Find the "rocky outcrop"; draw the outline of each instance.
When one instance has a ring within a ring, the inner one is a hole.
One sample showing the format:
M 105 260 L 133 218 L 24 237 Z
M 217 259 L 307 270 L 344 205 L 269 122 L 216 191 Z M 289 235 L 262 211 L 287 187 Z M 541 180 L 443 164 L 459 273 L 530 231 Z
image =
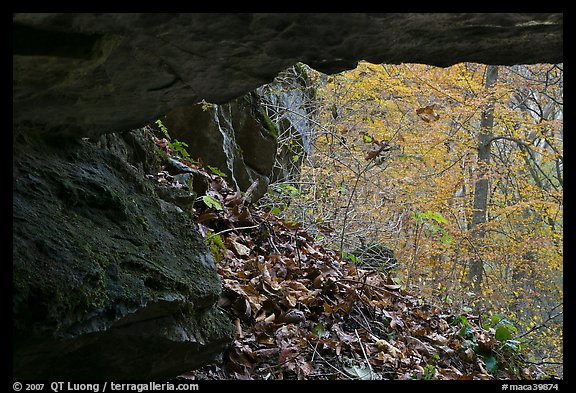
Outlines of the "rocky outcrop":
M 274 124 L 277 130 L 278 147 L 275 165 L 272 172 L 272 180 L 276 182 L 298 180 L 301 166 L 305 158 L 311 154 L 313 137 L 313 118 L 315 117 L 317 101 L 315 99 L 316 92 L 309 80 L 308 67 L 299 63 L 282 72 L 272 83 L 264 85 L 256 90 L 261 99 L 263 110 Z
M 109 134 L 96 143 L 84 140 L 48 139 L 28 134 L 16 134 L 14 144 L 13 179 L 13 269 L 14 379 L 162 378 L 174 376 L 212 361 L 221 353 L 232 338 L 231 322 L 215 306 L 221 290 L 221 284 L 210 253 L 183 209 L 159 197 L 156 175 L 168 157 L 152 143 L 151 134 L 141 130 L 122 134 Z
M 257 94 L 248 94 L 227 104 L 220 105 L 212 104 L 208 105 L 199 103 L 194 105 L 178 107 L 169 112 L 163 119 L 171 137 L 188 145 L 187 150 L 192 159 L 201 159 L 203 163 L 216 168 L 226 174 L 229 184 L 239 190 L 245 191 L 257 181 L 252 197 L 253 202 L 266 192 L 276 154 L 277 134 L 276 127 L 263 112 Z
M 563 15 L 556 13 L 398 13 L 365 14 L 309 13 L 164 14 L 160 13 L 124 14 L 25 13 L 13 15 L 13 111 L 15 123 L 31 125 L 37 131 L 65 134 L 81 137 L 138 128 L 179 106 L 191 105 L 202 100 L 219 104 L 227 102 L 271 81 L 281 71 L 300 61 L 322 72 L 331 73 L 354 68 L 358 60 L 382 63 L 418 62 L 441 66 L 467 61 L 491 64 L 557 63 L 563 60 Z
M 205 164 L 216 168 L 225 174 L 230 185 L 241 191 L 245 191 L 257 182 L 251 196 L 252 201 L 259 199 L 266 191 L 270 181 L 286 180 L 298 177 L 301 164 L 305 156 L 311 153 L 312 127 L 311 121 L 314 91 L 308 86 L 306 66 L 300 64 L 285 71 L 271 83 L 263 86 L 255 91 L 222 105 L 202 103 L 175 108 L 162 118 L 162 123 L 166 126 L 170 136 L 176 141 L 187 143 L 187 151 L 194 160 L 199 159 Z M 278 140 L 283 141 L 279 147 Z

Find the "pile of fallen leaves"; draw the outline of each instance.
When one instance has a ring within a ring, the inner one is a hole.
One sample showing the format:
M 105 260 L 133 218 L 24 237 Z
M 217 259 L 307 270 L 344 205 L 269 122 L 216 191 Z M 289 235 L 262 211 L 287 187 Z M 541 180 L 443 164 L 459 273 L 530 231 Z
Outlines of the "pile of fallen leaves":
M 477 355 L 478 347 L 487 354 L 495 348 L 496 342 L 493 332 L 482 329 L 473 315 L 446 315 L 437 307 L 426 304 L 417 296 L 406 291 L 385 272 L 359 269 L 353 262 L 342 259 L 338 252 L 322 247 L 296 223 L 283 221 L 271 214 L 260 211 L 250 204 L 250 192 L 242 194 L 231 189 L 223 178 L 206 170 L 203 175 L 208 184 L 206 194 L 209 198 L 193 207 L 197 226 L 212 250 L 219 253 L 218 270 L 222 278 L 223 290 L 219 305 L 230 317 L 236 327 L 236 337 L 221 362 L 183 375 L 187 379 L 354 379 L 515 379 L 519 376 L 500 368 L 497 375 L 490 374 L 482 357 Z M 524 369 L 520 378 L 531 378 Z M 470 344 L 472 338 L 475 344 L 475 351 Z

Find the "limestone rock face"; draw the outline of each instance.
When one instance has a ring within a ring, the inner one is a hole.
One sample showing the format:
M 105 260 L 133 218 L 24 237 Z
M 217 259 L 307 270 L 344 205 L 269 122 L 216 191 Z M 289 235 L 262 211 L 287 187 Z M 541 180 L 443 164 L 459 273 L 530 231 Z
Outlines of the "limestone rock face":
M 148 172 L 157 173 L 164 156 L 156 155 L 151 136 L 143 131 L 120 134 L 107 134 L 98 144 L 80 140 L 57 140 L 19 135 L 15 136 L 13 170 L 13 270 L 14 378 L 19 379 L 169 378 L 213 361 L 232 339 L 232 324 L 215 306 L 221 290 L 221 284 L 211 256 L 191 221 L 181 209 L 159 197 L 155 182 L 145 177 Z
M 89 136 L 137 128 L 177 107 L 196 103 L 203 99 L 213 103 L 225 103 L 271 81 L 279 72 L 300 61 L 326 73 L 334 73 L 355 67 L 359 60 L 381 63 L 415 62 L 441 66 L 467 61 L 490 64 L 555 63 L 562 62 L 563 14 L 491 13 L 383 13 L 378 14 L 290 13 L 195 14 L 127 13 L 122 14 L 24 13 L 13 15 L 13 110 L 15 124 L 33 125 L 34 130 L 78 136 Z
M 201 159 L 205 164 L 216 168 L 226 174 L 228 183 L 239 190 L 246 191 L 254 182 L 258 181 L 252 200 L 256 200 L 266 192 L 276 153 L 277 142 L 273 124 L 258 119 L 261 108 L 258 96 L 254 94 L 249 94 L 222 105 L 204 105 L 200 104 L 178 107 L 169 112 L 164 118 L 164 123 L 168 129 L 171 137 L 188 145 L 187 150 L 192 159 Z
M 312 154 L 314 134 L 314 125 L 316 108 L 315 89 L 309 79 L 307 67 L 298 64 L 282 72 L 272 83 L 262 86 L 256 90 L 270 119 L 276 127 L 277 137 L 280 142 L 272 175 L 272 180 L 276 182 L 281 181 L 297 181 L 300 175 L 300 169 L 305 158 Z
M 271 83 L 226 104 L 219 105 L 202 103 L 174 108 L 162 120 L 172 139 L 188 144 L 186 150 L 194 160 L 200 159 L 204 164 L 214 167 L 225 173 L 229 184 L 241 191 L 246 191 L 257 180 L 256 187 L 251 195 L 252 201 L 259 199 L 266 191 L 271 179 L 275 181 L 297 177 L 304 157 L 311 152 L 312 127 L 310 117 L 313 104 L 313 93 L 312 88 L 307 87 L 305 66 L 291 68 L 281 73 L 282 77 L 276 79 Z M 284 143 L 282 148 L 278 150 L 278 138 L 284 141 L 290 139 L 294 143 Z

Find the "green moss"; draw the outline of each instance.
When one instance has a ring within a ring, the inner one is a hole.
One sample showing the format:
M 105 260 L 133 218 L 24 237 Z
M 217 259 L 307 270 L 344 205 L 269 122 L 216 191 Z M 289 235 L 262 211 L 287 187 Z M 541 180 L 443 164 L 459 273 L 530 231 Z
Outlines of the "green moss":
M 152 152 L 153 156 L 153 162 L 156 163 L 164 163 L 168 161 L 168 156 L 167 152 L 162 149 L 158 146 L 155 146 L 155 147 Z
M 41 141 L 36 144 L 17 145 L 15 149 L 15 175 L 21 180 L 15 183 L 13 192 L 15 225 L 13 231 L 13 298 L 14 330 L 23 343 L 36 334 L 43 337 L 69 335 L 112 323 L 129 309 L 140 307 L 145 299 L 155 299 L 171 294 L 183 295 L 193 306 L 210 307 L 217 300 L 221 285 L 212 263 L 205 263 L 211 256 L 191 220 L 181 215 L 167 213 L 162 209 L 154 185 L 120 158 L 95 144 L 64 145 L 58 155 Z M 151 143 L 144 157 L 136 147 L 129 157 L 139 157 L 145 163 L 153 162 L 152 155 L 160 162 L 165 162 L 166 153 Z M 213 252 L 223 247 L 222 239 L 214 239 Z
M 272 136 L 276 141 L 279 135 L 279 131 L 277 126 L 261 107 L 256 111 L 257 119 L 262 126 L 263 126 L 270 136 Z
M 225 338 L 228 337 L 231 341 L 235 332 L 235 330 L 229 319 L 217 308 L 212 308 L 202 314 L 198 321 L 200 329 L 205 337 L 221 337 Z
M 307 80 L 309 79 L 307 70 L 305 64 L 299 62 L 294 65 L 294 69 L 296 72 L 298 78 L 301 78 L 305 81 L 309 81 Z
M 149 225 L 145 216 L 141 215 L 139 215 L 135 217 L 142 226 L 146 231 L 149 227 Z
M 221 236 L 216 234 L 215 237 L 211 231 L 206 234 L 208 235 L 205 241 L 212 256 L 217 263 L 222 259 L 223 254 L 226 249 L 226 247 Z

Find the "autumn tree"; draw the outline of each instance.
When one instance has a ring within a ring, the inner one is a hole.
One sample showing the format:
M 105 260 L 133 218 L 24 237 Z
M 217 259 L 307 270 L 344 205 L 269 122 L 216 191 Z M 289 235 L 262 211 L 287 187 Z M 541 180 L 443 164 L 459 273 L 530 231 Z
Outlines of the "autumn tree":
M 556 65 L 500 67 L 466 63 L 443 69 L 425 65 L 375 65 L 362 62 L 357 69 L 331 76 L 310 72 L 316 87 L 314 151 L 304 162 L 300 180 L 283 189 L 290 194 L 290 203 L 273 207 L 279 215 L 299 221 L 321 241 L 340 250 L 345 257 L 369 243 L 383 244 L 394 250 L 400 265 L 394 267 L 399 281 L 418 290 L 425 297 L 443 302 L 457 310 L 489 310 L 512 316 L 526 332 L 537 327 L 551 347 L 559 349 L 561 319 L 556 315 L 562 302 L 562 187 L 563 181 L 562 132 L 562 68 Z M 465 290 L 469 285 L 475 290 L 472 294 Z
M 498 74 L 498 66 L 488 66 L 486 72 L 486 90 L 490 92 L 491 96 L 487 103 L 487 107 L 482 111 L 480 125 L 480 129 L 478 133 L 478 155 L 477 170 L 475 176 L 473 210 L 473 216 L 471 224 L 471 229 L 473 233 L 472 238 L 484 238 L 484 232 L 482 226 L 486 221 L 487 217 L 489 190 L 489 171 L 491 155 L 491 147 L 493 135 L 493 129 L 495 97 L 492 90 L 497 80 Z M 480 284 L 482 280 L 483 268 L 483 262 L 481 256 L 476 256 L 471 262 L 469 273 L 469 280 L 476 292 L 480 292 Z

